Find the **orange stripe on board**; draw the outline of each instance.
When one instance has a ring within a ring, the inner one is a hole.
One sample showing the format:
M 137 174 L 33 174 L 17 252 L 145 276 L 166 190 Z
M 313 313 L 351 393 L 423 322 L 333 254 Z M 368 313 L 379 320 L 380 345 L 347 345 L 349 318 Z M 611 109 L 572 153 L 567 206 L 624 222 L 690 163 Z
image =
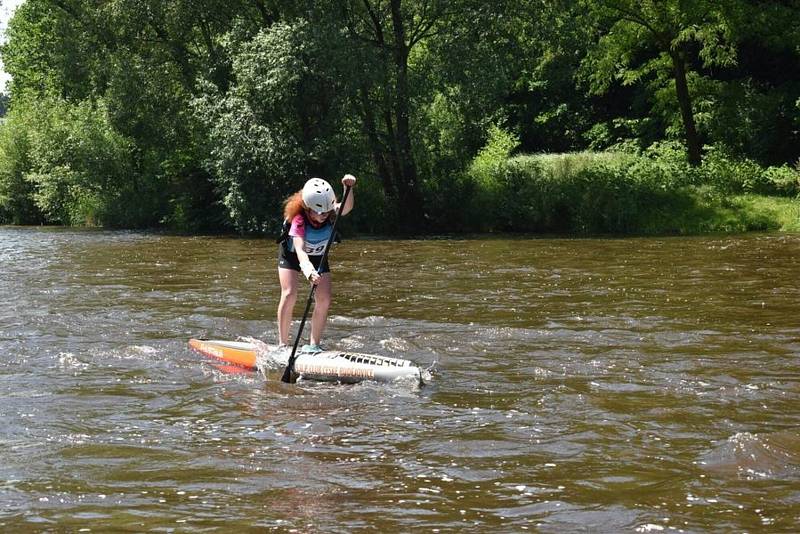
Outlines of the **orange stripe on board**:
M 219 359 L 229 363 L 252 369 L 256 367 L 256 351 L 229 347 L 221 344 L 195 339 L 190 339 L 189 344 L 191 348 L 205 355 Z

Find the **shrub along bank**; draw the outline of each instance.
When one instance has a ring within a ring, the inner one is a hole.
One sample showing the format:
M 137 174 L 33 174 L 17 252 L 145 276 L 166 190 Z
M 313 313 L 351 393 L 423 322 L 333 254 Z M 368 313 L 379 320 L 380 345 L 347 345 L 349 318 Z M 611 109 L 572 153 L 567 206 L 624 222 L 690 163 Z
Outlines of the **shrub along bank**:
M 688 164 L 680 148 L 669 144 L 659 145 L 641 153 L 623 152 L 582 153 L 509 156 L 507 149 L 514 144 L 500 132 L 496 132 L 489 144 L 473 163 L 461 191 L 470 194 L 462 223 L 478 231 L 505 231 L 568 234 L 685 234 L 779 230 L 800 231 L 800 170 L 786 166 L 765 168 L 747 160 L 734 160 L 710 149 L 701 166 L 693 167 Z
M 709 147 L 700 166 L 689 166 L 683 145 L 663 141 L 643 151 L 623 147 L 613 151 L 531 155 L 513 155 L 519 144 L 518 138 L 501 128 L 491 127 L 486 145 L 463 171 L 423 179 L 422 198 L 425 221 L 422 232 L 515 232 L 590 235 L 595 234 L 644 235 L 761 231 L 800 231 L 800 169 L 791 166 L 765 167 L 750 160 L 735 158 Z M 87 225 L 130 228 L 157 226 L 177 231 L 230 232 L 237 228 L 230 215 L 223 212 L 217 191 L 199 195 L 192 210 L 173 199 L 180 197 L 183 185 L 169 182 L 164 164 L 136 165 L 133 145 L 108 126 L 103 109 L 77 105 L 66 112 L 57 106 L 38 106 L 28 113 L 15 113 L 0 128 L 0 223 Z M 397 211 L 387 199 L 380 181 L 366 177 L 358 181 L 358 208 L 342 223 L 347 233 L 390 234 L 396 231 Z M 257 194 L 278 203 L 285 193 L 259 189 Z M 262 233 L 277 232 L 279 211 L 276 207 L 274 223 L 263 225 Z

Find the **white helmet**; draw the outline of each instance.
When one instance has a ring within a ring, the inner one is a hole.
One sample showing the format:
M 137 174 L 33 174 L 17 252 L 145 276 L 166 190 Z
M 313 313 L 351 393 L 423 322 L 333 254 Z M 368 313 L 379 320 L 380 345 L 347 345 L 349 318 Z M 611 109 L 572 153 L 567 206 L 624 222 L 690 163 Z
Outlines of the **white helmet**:
M 307 207 L 319 214 L 326 213 L 334 209 L 334 205 L 336 200 L 335 194 L 330 184 L 325 180 L 318 178 L 312 178 L 306 182 L 302 190 L 302 199 Z

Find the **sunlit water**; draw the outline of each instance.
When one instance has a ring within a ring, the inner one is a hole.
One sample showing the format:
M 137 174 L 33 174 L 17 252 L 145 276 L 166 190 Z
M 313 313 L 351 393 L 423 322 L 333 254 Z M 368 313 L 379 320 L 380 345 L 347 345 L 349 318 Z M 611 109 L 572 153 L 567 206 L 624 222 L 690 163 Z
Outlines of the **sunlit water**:
M 800 519 L 800 235 L 643 239 L 452 239 L 413 241 L 347 240 L 332 252 L 335 298 L 325 343 L 328 347 L 408 358 L 426 367 L 437 361 L 438 372 L 425 387 L 266 382 L 259 373 L 226 373 L 186 346 L 189 337 L 274 339 L 278 292 L 274 243 L 257 240 L 28 228 L 0 228 L 0 528 L 6 531 L 195 531 L 288 530 L 329 532 L 376 531 L 599 532 L 798 531 Z

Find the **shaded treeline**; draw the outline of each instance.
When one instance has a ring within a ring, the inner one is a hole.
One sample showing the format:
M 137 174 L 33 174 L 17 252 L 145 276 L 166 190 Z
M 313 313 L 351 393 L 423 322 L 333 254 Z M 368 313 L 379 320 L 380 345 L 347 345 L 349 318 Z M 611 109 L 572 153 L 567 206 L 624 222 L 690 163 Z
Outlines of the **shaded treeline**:
M 473 0 L 129 0 L 25 0 L 11 20 L 1 58 L 12 77 L 10 110 L 0 132 L 0 222 L 108 225 L 120 227 L 164 227 L 193 231 L 261 232 L 274 230 L 282 199 L 313 175 L 336 182 L 347 171 L 359 176 L 358 207 L 350 221 L 364 232 L 440 232 L 444 230 L 550 230 L 533 226 L 515 226 L 513 217 L 480 218 L 480 210 L 513 212 L 526 209 L 525 197 L 494 194 L 478 158 L 491 159 L 491 138 L 512 140 L 501 152 L 547 153 L 613 149 L 637 152 L 667 142 L 679 142 L 688 166 L 700 167 L 708 152 L 765 166 L 795 165 L 800 152 L 800 2 L 795 1 Z M 506 221 L 488 229 L 486 220 Z

